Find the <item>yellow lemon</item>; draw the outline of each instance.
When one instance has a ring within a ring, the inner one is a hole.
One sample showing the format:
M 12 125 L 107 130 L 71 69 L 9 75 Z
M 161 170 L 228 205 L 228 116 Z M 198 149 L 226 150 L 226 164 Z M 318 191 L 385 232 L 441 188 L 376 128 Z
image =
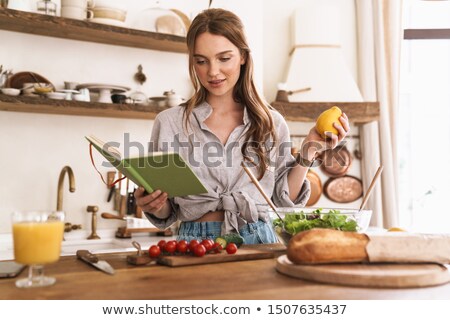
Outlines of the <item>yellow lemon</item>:
M 342 113 L 341 109 L 336 106 L 333 106 L 333 107 L 321 113 L 317 119 L 316 124 L 316 128 L 319 134 L 325 139 L 326 137 L 325 132 L 332 132 L 332 133 L 337 135 L 338 133 L 337 129 L 333 127 L 333 123 L 335 122 L 339 123 L 339 118 L 342 114 Z
M 407 231 L 403 229 L 398 227 L 392 227 L 387 230 L 389 232 L 405 232 Z

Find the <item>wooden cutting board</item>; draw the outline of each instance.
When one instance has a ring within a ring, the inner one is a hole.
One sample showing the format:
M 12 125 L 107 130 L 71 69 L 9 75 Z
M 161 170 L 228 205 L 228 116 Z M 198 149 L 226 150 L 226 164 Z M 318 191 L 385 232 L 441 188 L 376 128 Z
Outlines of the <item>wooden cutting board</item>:
M 295 265 L 288 259 L 286 255 L 282 255 L 277 260 L 276 268 L 278 272 L 292 277 L 324 283 L 364 287 L 405 288 L 424 287 L 444 284 L 450 281 L 450 271 L 444 266 L 437 264 L 339 264 L 317 265 Z
M 185 256 L 163 256 L 158 259 L 158 263 L 161 264 L 173 267 L 195 265 L 216 263 L 237 261 L 250 260 L 263 259 L 267 259 L 274 258 L 274 252 L 269 250 L 258 250 L 250 248 L 241 247 L 235 254 L 228 254 L 225 250 L 218 254 L 208 254 L 202 257 L 197 257 L 189 255 Z

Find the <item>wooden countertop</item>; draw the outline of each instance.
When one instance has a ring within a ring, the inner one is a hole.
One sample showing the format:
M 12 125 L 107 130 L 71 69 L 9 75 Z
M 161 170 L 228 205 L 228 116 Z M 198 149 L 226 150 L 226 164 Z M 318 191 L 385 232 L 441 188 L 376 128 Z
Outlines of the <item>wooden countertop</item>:
M 126 256 L 131 253 L 113 253 L 97 255 L 108 262 L 116 269 L 116 274 L 112 276 L 99 271 L 72 256 L 62 257 L 57 263 L 47 266 L 46 273 L 57 278 L 56 285 L 50 287 L 29 289 L 17 289 L 14 282 L 19 278 L 0 279 L 0 299 L 16 300 L 21 299 L 81 299 L 86 300 L 95 299 L 134 300 L 151 299 L 170 300 L 187 299 L 191 300 L 202 299 L 206 300 L 221 299 L 243 300 L 248 299 L 264 300 L 319 299 L 353 300 L 362 299 L 450 299 L 450 284 L 434 287 L 411 289 L 382 289 L 349 287 L 323 284 L 292 278 L 278 273 L 275 268 L 275 259 L 254 260 L 180 267 L 176 268 L 158 265 L 134 266 L 126 263 Z M 282 248 L 277 248 L 276 252 L 280 255 Z M 24 277 L 27 271 L 23 271 L 19 277 Z

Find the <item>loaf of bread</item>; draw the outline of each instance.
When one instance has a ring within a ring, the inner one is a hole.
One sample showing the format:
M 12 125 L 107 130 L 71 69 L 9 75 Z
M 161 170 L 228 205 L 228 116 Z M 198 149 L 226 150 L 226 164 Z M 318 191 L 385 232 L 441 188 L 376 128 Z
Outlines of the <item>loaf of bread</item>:
M 288 244 L 287 251 L 287 256 L 289 260 L 296 264 L 312 264 L 335 263 L 341 263 L 360 262 L 369 260 L 366 251 L 366 247 L 369 241 L 367 235 L 354 232 L 348 232 L 329 229 L 313 229 L 299 233 L 292 237 Z

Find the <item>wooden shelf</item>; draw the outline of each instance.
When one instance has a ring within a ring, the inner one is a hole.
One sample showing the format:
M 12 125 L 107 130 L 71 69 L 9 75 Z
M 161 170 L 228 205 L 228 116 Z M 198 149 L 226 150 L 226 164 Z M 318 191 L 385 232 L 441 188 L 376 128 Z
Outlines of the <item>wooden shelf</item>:
M 333 106 L 338 106 L 342 111 L 346 113 L 349 118 L 350 122 L 357 124 L 363 124 L 379 120 L 380 113 L 379 102 L 273 102 L 271 105 L 276 109 L 289 121 L 315 122 L 320 113 Z
M 13 10 L 4 8 L 0 8 L 0 29 L 30 34 L 91 42 L 130 47 L 164 51 L 182 53 L 187 53 L 187 48 L 184 37 L 125 28 L 79 20 L 65 18 Z
M 20 112 L 49 114 L 72 115 L 82 116 L 105 117 L 118 118 L 141 119 L 154 119 L 157 114 L 166 108 L 139 105 L 121 104 L 114 104 L 90 102 L 84 102 L 60 100 L 54 100 L 43 97 L 34 97 L 20 96 L 14 97 L 0 94 L 0 110 L 5 111 Z
M 20 96 L 14 97 L 0 94 L 0 110 L 5 111 L 39 113 L 69 115 L 104 117 L 139 119 L 154 119 L 157 114 L 166 108 L 139 105 L 119 104 L 112 104 L 92 102 L 84 102 L 60 100 L 54 100 L 43 97 L 34 97 Z M 379 120 L 379 102 L 350 103 L 308 102 L 295 103 L 273 102 L 272 106 L 276 109 L 289 121 L 314 122 L 320 113 L 329 108 L 335 105 L 341 108 L 348 116 L 353 124 L 362 124 Z

